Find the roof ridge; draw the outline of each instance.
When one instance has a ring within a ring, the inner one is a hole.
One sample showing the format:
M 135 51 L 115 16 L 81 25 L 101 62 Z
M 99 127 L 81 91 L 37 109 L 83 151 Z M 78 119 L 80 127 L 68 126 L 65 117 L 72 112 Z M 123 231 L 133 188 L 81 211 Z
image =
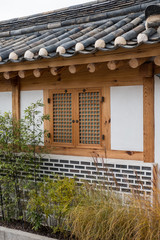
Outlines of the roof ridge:
M 20 35 L 25 33 L 29 33 L 37 31 L 41 31 L 49 29 L 54 29 L 60 27 L 65 27 L 71 25 L 97 21 L 118 16 L 122 16 L 131 12 L 136 11 L 136 12 L 143 11 L 146 7 L 152 3 L 159 3 L 159 0 L 133 0 L 129 3 L 133 5 L 126 5 L 127 0 L 122 0 L 119 1 L 115 0 L 99 0 L 97 1 L 91 2 L 74 6 L 67 8 L 59 10 L 52 11 L 47 14 L 44 13 L 40 15 L 41 14 L 32 15 L 27 17 L 15 19 L 8 20 L 0 22 L 1 37 L 5 37 L 13 35 Z M 82 6 L 90 6 L 94 4 L 92 3 L 100 5 L 100 10 L 103 6 L 103 11 L 96 9 L 96 14 L 94 10 L 90 8 L 86 12 L 82 11 L 82 15 L 75 12 L 75 8 L 80 8 L 82 10 Z M 108 3 L 112 3 L 114 2 L 118 2 L 118 5 L 121 1 L 121 9 L 117 6 L 114 10 L 108 10 L 109 6 Z M 73 10 L 73 14 L 69 13 Z M 140 4 L 134 4 L 138 2 Z M 64 12 L 68 10 L 70 12 Z

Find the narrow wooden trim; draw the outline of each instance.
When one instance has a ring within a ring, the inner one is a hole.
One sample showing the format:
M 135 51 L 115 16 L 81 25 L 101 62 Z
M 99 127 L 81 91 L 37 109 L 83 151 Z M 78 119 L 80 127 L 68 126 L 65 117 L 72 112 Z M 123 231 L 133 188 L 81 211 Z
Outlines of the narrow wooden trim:
M 111 150 L 109 151 L 107 151 L 106 156 L 106 158 L 117 159 L 128 160 L 132 160 L 143 161 L 143 152 L 129 151 L 112 150 Z
M 18 121 L 20 118 L 20 82 L 18 76 L 17 78 L 12 80 L 11 82 L 12 88 L 12 111 L 13 117 L 17 119 Z
M 43 112 L 45 116 L 46 115 L 49 114 L 50 116 L 50 104 L 48 102 L 49 94 L 48 90 L 44 90 L 43 93 L 43 98 L 44 108 Z M 49 145 L 50 143 L 50 139 L 51 138 L 47 137 L 48 133 L 50 133 L 50 121 L 45 120 L 44 123 L 44 128 L 47 132 L 47 133 L 44 137 L 44 141 L 45 145 Z
M 147 77 L 143 79 L 144 84 L 143 89 L 143 122 L 144 128 L 143 126 L 144 134 L 144 162 L 154 162 L 154 77 L 147 78 Z
M 105 87 L 103 93 L 102 93 L 104 97 L 104 103 L 102 103 L 102 113 L 103 111 L 102 118 L 102 134 L 104 134 L 105 138 L 103 144 L 104 148 L 107 150 L 111 150 L 111 121 L 110 104 L 110 87 Z

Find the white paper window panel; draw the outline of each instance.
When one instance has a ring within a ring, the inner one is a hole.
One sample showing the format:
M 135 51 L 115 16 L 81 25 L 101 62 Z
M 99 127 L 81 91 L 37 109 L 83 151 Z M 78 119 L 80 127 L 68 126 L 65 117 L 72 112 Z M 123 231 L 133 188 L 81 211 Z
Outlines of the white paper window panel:
M 4 112 L 12 112 L 12 92 L 0 92 L 0 114 L 4 114 Z
M 111 149 L 114 150 L 138 151 L 143 151 L 143 86 L 121 86 L 119 87 L 111 87 Z

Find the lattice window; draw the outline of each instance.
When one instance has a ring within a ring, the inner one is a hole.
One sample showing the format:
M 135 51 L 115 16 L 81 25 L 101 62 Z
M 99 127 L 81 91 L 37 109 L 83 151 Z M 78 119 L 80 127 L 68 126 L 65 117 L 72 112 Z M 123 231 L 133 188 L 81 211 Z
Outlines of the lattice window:
M 53 94 L 53 142 L 62 143 L 72 143 L 72 93 L 57 93 Z
M 85 92 L 79 93 L 79 143 L 82 144 L 100 144 L 100 94 L 97 90 L 97 92 Z

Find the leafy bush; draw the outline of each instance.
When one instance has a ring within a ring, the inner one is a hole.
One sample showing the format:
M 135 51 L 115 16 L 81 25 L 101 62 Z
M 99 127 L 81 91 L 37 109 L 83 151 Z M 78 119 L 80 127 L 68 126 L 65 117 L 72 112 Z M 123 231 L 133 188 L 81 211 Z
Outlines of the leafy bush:
M 38 183 L 38 193 L 37 195 L 34 188 L 29 194 L 28 209 L 27 207 L 28 217 L 29 220 L 32 224 L 34 229 L 38 229 L 44 222 L 45 219 L 52 218 L 54 217 L 55 224 L 52 226 L 54 232 L 61 231 L 65 230 L 64 229 L 64 220 L 71 206 L 76 200 L 77 189 L 77 185 L 74 179 L 70 179 L 66 177 L 62 178 L 56 177 L 55 175 L 54 179 L 45 178 L 44 181 Z
M 31 186 L 36 189 L 37 183 L 39 176 L 38 170 L 40 165 L 41 158 L 41 153 L 45 149 L 40 145 L 43 143 L 42 138 L 45 133 L 41 128 L 43 121 L 49 119 L 49 115 L 41 115 L 40 107 L 44 107 L 40 100 L 32 104 L 25 110 L 24 119 L 17 120 L 13 117 L 11 113 L 5 113 L 4 115 L 0 115 L 0 181 L 0 198 L 1 214 L 3 218 L 9 220 L 13 218 L 16 219 L 22 219 L 25 211 L 24 190 L 27 191 L 26 183 L 30 184 L 29 190 Z M 29 183 L 31 183 L 30 179 L 33 179 L 34 185 Z M 37 147 L 38 146 L 39 150 L 37 153 Z

